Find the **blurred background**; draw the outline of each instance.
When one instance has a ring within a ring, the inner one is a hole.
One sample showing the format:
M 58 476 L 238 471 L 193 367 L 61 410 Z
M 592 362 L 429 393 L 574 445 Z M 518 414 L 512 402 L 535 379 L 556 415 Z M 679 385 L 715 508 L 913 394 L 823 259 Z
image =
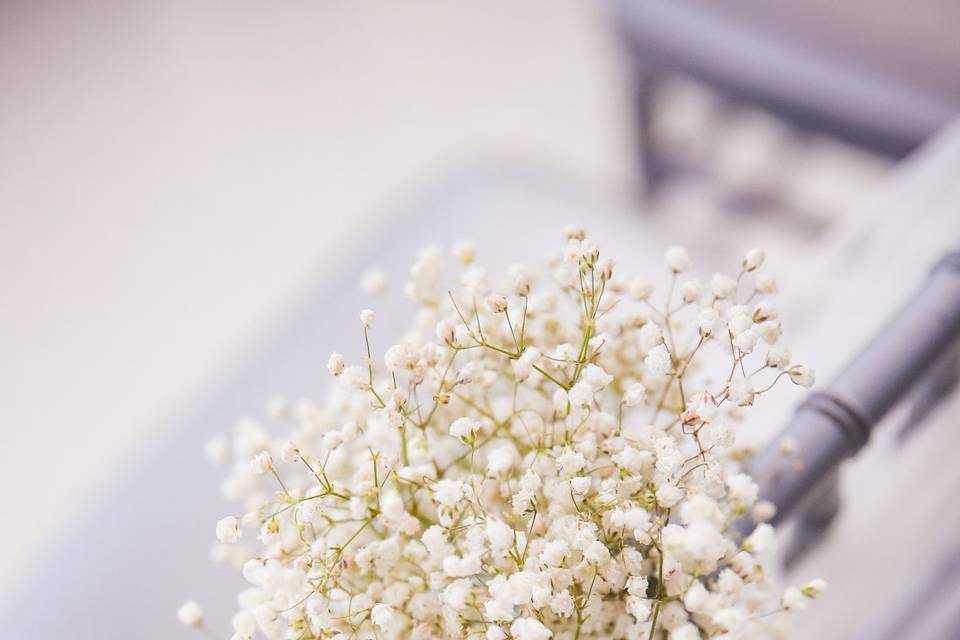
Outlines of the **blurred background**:
M 555 244 L 564 223 L 581 222 L 628 264 L 654 269 L 666 245 L 685 242 L 705 273 L 734 264 L 749 246 L 765 246 L 783 285 L 788 331 L 828 382 L 924 279 L 930 266 L 960 239 L 960 129 L 950 123 L 960 104 L 958 4 L 925 0 L 907 11 L 896 2 L 612 1 L 413 3 L 3 0 L 0 4 L 0 395 L 5 410 L 0 442 L 0 622 L 18 638 L 122 638 L 117 619 L 140 620 L 138 637 L 179 637 L 172 611 L 185 597 L 204 597 L 226 628 L 234 577 L 205 563 L 218 503 L 217 473 L 204 468 L 201 444 L 243 414 L 259 414 L 272 393 L 319 395 L 326 352 L 352 338 L 356 310 L 371 304 L 357 289 L 363 270 L 376 265 L 399 275 L 421 244 L 473 238 L 494 265 Z M 960 516 L 948 497 L 960 482 L 944 452 L 960 441 L 941 413 L 906 408 L 845 471 L 841 517 L 802 571 L 828 578 L 836 593 L 800 624 L 827 637 L 880 637 L 896 627 L 896 609 L 931 583 L 954 594 L 960 562 L 951 555 Z M 935 636 L 957 628 L 955 596 L 939 603 Z M 923 400 L 931 407 L 957 404 L 948 375 Z M 910 449 L 892 433 L 926 416 Z M 538 240 L 496 242 L 506 228 Z M 789 419 L 790 406 L 768 418 L 775 427 Z M 922 542 L 907 558 L 897 550 Z

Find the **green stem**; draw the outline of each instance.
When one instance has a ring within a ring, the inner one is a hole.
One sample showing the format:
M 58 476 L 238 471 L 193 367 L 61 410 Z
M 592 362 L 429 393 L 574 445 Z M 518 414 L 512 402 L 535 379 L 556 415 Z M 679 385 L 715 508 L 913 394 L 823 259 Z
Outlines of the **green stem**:
M 533 365 L 533 369 L 540 373 L 542 375 L 549 380 L 553 382 L 563 389 L 565 390 L 569 390 L 568 386 L 558 380 L 546 371 L 537 365 Z

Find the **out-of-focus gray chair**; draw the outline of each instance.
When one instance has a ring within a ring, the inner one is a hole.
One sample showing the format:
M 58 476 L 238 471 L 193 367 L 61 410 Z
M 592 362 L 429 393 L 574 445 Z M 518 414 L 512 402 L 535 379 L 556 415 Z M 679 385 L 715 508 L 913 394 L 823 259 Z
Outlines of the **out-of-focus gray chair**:
M 706 83 L 731 100 L 758 106 L 786 118 L 799 128 L 827 134 L 893 157 L 904 157 L 960 111 L 960 39 L 956 33 L 960 20 L 960 3 L 944 0 L 921 0 L 909 5 L 891 0 L 852 0 L 845 2 L 811 0 L 770 3 L 759 0 L 611 0 L 613 12 L 635 67 L 638 90 L 638 113 L 643 143 L 640 150 L 646 166 L 652 151 L 643 128 L 649 124 L 648 96 L 662 73 L 680 73 Z

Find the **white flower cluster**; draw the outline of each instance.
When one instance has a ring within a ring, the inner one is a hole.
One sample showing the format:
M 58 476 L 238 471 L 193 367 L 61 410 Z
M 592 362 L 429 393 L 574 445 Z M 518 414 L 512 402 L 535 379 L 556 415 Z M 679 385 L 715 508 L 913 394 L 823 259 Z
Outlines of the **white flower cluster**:
M 789 349 L 781 345 L 778 312 L 765 296 L 776 291 L 775 281 L 759 272 L 764 252 L 750 250 L 735 277 L 717 274 L 708 283 L 680 277 L 691 268 L 687 252 L 677 246 L 666 251 L 669 286 L 658 302 L 651 282 L 623 278 L 579 228 L 569 228 L 562 252 L 549 262 L 551 280 L 515 265 L 495 288 L 467 242 L 453 249 L 462 269 L 457 292 L 446 291 L 439 251 L 425 250 L 411 270 L 405 293 L 422 305 L 411 331 L 379 361 L 370 350 L 373 311 L 360 314 L 367 360 L 352 367 L 336 352 L 327 368 L 339 381 L 325 404 L 270 402 L 269 413 L 293 431 L 274 441 L 264 428 L 248 421 L 238 424 L 231 447 L 223 440 L 207 445 L 211 460 L 233 464 L 222 490 L 245 505 L 243 517 L 228 516 L 216 523 L 217 555 L 237 564 L 251 586 L 240 594 L 232 639 L 462 638 L 528 640 L 606 638 L 732 639 L 777 636 L 779 612 L 798 609 L 826 587 L 820 580 L 776 594 L 765 564 L 773 546 L 773 529 L 765 523 L 741 541 L 730 525 L 745 513 L 762 522 L 773 517 L 773 505 L 757 501 L 758 486 L 739 469 L 748 452 L 735 444 L 743 412 L 783 378 L 808 387 L 815 377 L 808 367 L 791 365 Z M 203 613 L 191 602 L 179 615 L 187 625 L 201 626 Z M 697 356 L 713 349 L 722 369 L 713 372 Z M 245 528 L 260 541 L 256 551 L 242 546 Z

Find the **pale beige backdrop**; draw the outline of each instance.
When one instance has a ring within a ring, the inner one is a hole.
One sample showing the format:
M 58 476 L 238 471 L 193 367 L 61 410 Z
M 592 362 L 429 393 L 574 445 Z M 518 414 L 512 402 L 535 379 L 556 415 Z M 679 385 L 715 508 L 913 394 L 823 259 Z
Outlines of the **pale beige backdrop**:
M 201 395 L 317 275 L 363 241 L 363 234 L 408 196 L 457 165 L 478 157 L 509 158 L 566 173 L 583 190 L 618 194 L 631 182 L 628 87 L 604 17 L 592 3 L 569 0 L 470 2 L 137 2 L 77 0 L 65 3 L 24 1 L 0 3 L 0 418 L 0 591 L 16 583 L 55 533 L 158 437 L 163 420 Z

